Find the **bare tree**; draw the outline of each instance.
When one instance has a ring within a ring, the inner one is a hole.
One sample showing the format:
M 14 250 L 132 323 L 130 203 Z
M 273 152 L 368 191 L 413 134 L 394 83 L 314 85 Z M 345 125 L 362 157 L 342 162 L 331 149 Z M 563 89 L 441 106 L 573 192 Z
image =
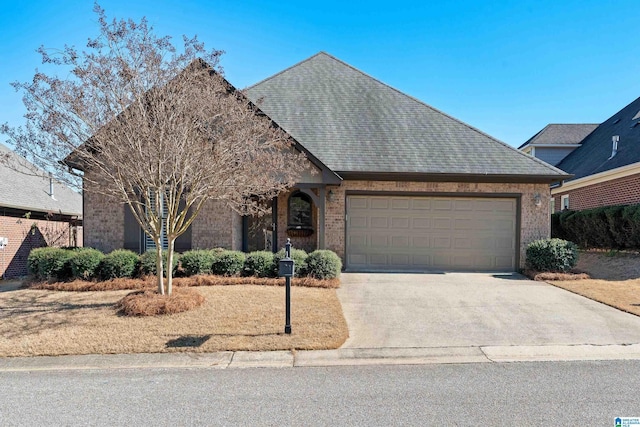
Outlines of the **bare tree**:
M 24 96 L 27 124 L 23 127 L 3 126 L 2 131 L 8 134 L 17 151 L 35 164 L 48 170 L 56 169 L 58 178 L 68 177 L 68 165 L 82 171 L 84 191 L 105 194 L 129 205 L 140 227 L 156 243 L 158 291 L 163 294 L 172 292 L 172 265 L 175 239 L 186 231 L 207 200 L 221 200 L 242 214 L 259 214 L 263 202 L 294 184 L 303 167 L 302 155 L 294 149 L 291 139 L 241 93 L 237 91 L 224 79 L 218 63 L 222 51 L 207 51 L 197 38 L 183 37 L 184 45 L 180 52 L 173 46 L 169 37 L 156 37 L 144 17 L 139 23 L 121 20 L 108 22 L 103 9 L 97 3 L 94 8 L 99 18 L 100 36 L 88 40 L 86 52 L 67 47 L 54 53 L 41 47 L 43 63 L 61 67 L 69 73 L 61 78 L 36 71 L 33 82 L 13 84 Z M 167 241 L 166 283 L 163 279 L 162 239 Z

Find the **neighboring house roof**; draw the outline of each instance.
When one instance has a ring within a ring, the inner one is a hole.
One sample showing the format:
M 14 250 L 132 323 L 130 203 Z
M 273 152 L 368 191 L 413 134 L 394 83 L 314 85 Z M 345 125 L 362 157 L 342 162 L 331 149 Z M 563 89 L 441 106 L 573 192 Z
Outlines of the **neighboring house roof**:
M 640 110 L 640 97 L 622 109 L 600 125 L 582 141 L 581 145 L 558 164 L 558 168 L 574 175 L 573 180 L 640 162 L 640 118 L 638 114 Z M 616 154 L 612 157 L 612 136 L 618 136 L 619 140 Z
M 25 159 L 12 151 L 6 146 L 0 143 L 0 157 L 9 156 L 8 165 L 0 161 L 0 207 L 4 207 L 23 210 L 77 216 L 82 216 L 82 195 L 53 179 L 53 199 L 50 195 L 50 179 L 45 172 L 36 168 Z
M 560 178 L 565 176 L 563 172 L 537 159 L 533 158 L 446 114 L 375 79 L 324 52 L 319 53 L 249 88 L 245 92 L 254 103 L 288 133 L 331 169 L 342 176 L 346 174 L 377 174 L 392 173 L 439 175 L 445 176 L 462 175 Z
M 579 145 L 583 139 L 598 127 L 598 124 L 549 124 L 517 149 L 522 149 L 528 146 L 541 146 L 564 145 Z

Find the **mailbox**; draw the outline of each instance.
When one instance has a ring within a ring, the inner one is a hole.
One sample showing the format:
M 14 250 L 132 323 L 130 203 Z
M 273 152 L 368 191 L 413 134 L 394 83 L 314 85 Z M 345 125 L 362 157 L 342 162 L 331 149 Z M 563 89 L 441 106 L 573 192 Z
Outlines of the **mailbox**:
M 293 277 L 294 275 L 294 264 L 295 264 L 293 259 L 289 257 L 285 257 L 279 261 L 279 276 L 282 277 Z

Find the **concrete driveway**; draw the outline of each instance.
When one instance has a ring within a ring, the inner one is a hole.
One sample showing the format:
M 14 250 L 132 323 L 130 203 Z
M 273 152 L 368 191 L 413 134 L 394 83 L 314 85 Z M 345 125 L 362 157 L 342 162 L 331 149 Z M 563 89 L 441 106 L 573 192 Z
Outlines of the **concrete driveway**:
M 560 345 L 591 344 L 598 345 L 640 343 L 640 318 L 544 283 L 531 281 L 517 274 L 458 273 L 426 274 L 344 273 L 341 277 L 342 286 L 338 291 L 351 336 L 341 348 L 422 347 L 511 346 Z

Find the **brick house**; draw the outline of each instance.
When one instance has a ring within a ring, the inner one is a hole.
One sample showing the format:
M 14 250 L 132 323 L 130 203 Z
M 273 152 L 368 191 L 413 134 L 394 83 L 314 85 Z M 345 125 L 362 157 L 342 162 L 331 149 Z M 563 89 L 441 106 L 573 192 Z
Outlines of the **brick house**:
M 564 209 L 579 210 L 603 206 L 636 204 L 640 203 L 640 98 L 638 98 L 601 124 L 580 142 L 580 146 L 560 162 L 557 167 L 574 176 L 552 187 L 552 211 L 558 211 Z
M 247 251 L 282 248 L 287 238 L 291 238 L 293 246 L 309 251 L 323 247 L 337 252 L 349 271 L 423 271 L 449 269 L 483 271 L 513 271 L 524 264 L 524 248 L 532 240 L 549 236 L 550 228 L 546 204 L 549 199 L 549 183 L 568 177 L 562 171 L 529 156 L 367 75 L 330 55 L 322 52 L 246 89 L 245 94 L 267 115 L 293 138 L 316 173 L 306 173 L 294 187 L 271 202 L 271 215 L 262 218 L 242 217 L 220 202 L 210 201 L 187 232 L 176 241 L 176 250 L 221 247 Z M 145 251 L 145 240 L 127 207 L 115 204 L 103 196 L 85 192 L 85 244 L 106 251 L 123 247 L 138 251 Z
M 42 171 L 38 171 L 23 158 L 14 153 L 7 147 L 0 143 L 0 157 L 8 157 L 6 164 L 0 161 L 0 236 L 0 278 L 12 278 L 27 275 L 27 258 L 32 248 L 46 246 L 82 246 L 82 196 L 64 185 L 50 178 Z M 34 170 L 40 176 L 34 176 Z

